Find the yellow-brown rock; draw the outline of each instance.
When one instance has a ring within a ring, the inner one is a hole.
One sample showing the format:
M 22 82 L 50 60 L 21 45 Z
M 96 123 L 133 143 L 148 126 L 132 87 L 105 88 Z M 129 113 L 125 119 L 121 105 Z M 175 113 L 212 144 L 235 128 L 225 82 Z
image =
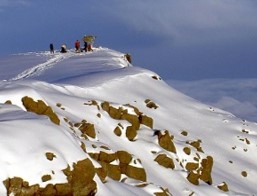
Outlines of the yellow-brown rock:
M 8 100 L 3 104 L 7 104 L 11 105 L 13 103 L 9 100 Z
M 189 171 L 191 171 L 195 170 L 199 167 L 199 163 L 191 162 L 189 162 L 187 163 L 185 168 Z
M 89 195 L 95 193 L 97 188 L 96 182 L 93 179 L 95 175 L 95 169 L 92 163 L 89 159 L 84 159 L 86 160 L 79 161 L 75 164 L 73 166 L 74 169 L 71 172 L 68 167 L 65 171 L 64 169 L 64 173 L 67 177 L 67 179 L 69 183 L 71 186 L 73 195 L 75 196 L 84 195 Z
M 158 141 L 160 146 L 165 149 L 171 152 L 176 153 L 176 149 L 174 144 L 172 140 L 172 138 L 168 132 L 169 131 L 165 131 L 164 135 L 162 135 L 159 131 L 158 137 Z
M 27 96 L 26 96 L 22 98 L 22 100 L 23 104 L 27 111 L 37 113 L 35 114 L 41 115 L 45 115 L 49 117 L 52 122 L 58 125 L 60 124 L 60 121 L 58 117 L 53 111 L 51 107 L 46 105 L 42 100 L 35 101 L 31 98 Z
M 187 136 L 188 134 L 188 132 L 184 130 L 185 131 L 183 131 L 180 133 L 184 136 Z
M 184 149 L 183 147 L 183 152 L 184 150 L 185 154 L 190 155 L 191 153 L 191 149 L 189 147 L 185 147 Z
M 58 107 L 61 107 L 63 105 L 60 103 L 56 103 L 57 108 Z
M 146 99 L 145 102 L 147 107 L 153 109 L 151 108 L 157 109 L 158 107 L 154 102 L 149 99 Z
M 95 127 L 94 129 L 94 124 L 89 123 L 85 122 L 83 122 L 79 128 L 79 129 L 82 133 L 87 135 L 88 136 L 92 138 L 95 138 L 96 136 Z
M 174 169 L 175 167 L 173 160 L 165 154 L 160 154 L 153 160 L 155 161 L 160 165 L 166 168 L 169 168 Z
M 121 118 L 121 119 L 126 120 L 131 123 L 132 126 L 135 127 L 136 130 L 138 130 L 140 126 L 140 124 L 139 117 L 136 115 L 132 114 L 124 113 Z
M 203 151 L 200 145 L 201 141 L 199 140 L 196 141 L 188 142 L 187 143 L 196 148 L 197 151 L 202 152 L 203 152 Z
M 84 105 L 95 106 L 96 106 L 99 111 L 100 109 L 100 108 L 96 100 L 92 100 L 87 102 L 90 102 L 88 103 L 84 103 Z
M 51 175 L 47 175 L 49 174 L 45 175 L 44 175 L 41 177 L 42 181 L 43 182 L 44 182 L 48 181 L 52 179 Z
M 157 192 L 153 194 L 156 196 L 169 196 L 172 194 L 168 193 L 170 192 L 165 190 L 162 192 Z
M 128 126 L 126 129 L 126 137 L 129 139 L 127 140 L 133 141 L 134 139 L 137 135 L 137 131 L 136 126 L 135 128 L 132 124 L 132 126 Z
M 111 150 L 108 146 L 102 145 L 99 147 L 106 150 Z
M 74 168 L 71 172 L 70 167 L 68 167 L 62 171 L 67 177 L 68 182 L 66 183 L 51 185 L 53 184 L 49 184 L 44 188 L 40 188 L 38 184 L 33 185 L 29 186 L 29 183 L 18 177 L 10 178 L 7 179 L 3 182 L 7 190 L 7 195 L 28 196 L 43 195 L 47 195 L 51 196 L 53 195 L 66 196 L 70 196 L 95 195 L 97 189 L 96 184 L 93 180 L 95 174 L 95 170 L 93 164 L 89 159 L 85 159 L 74 164 Z M 46 177 L 48 181 L 50 175 L 44 175 L 42 179 Z
M 110 103 L 105 101 L 106 102 L 101 103 L 101 106 L 103 110 L 107 112 L 110 116 L 111 117 L 114 119 L 118 120 L 122 118 L 120 117 L 124 114 L 122 113 L 126 113 L 127 111 L 122 109 L 120 106 L 118 109 L 112 106 L 110 106 Z
M 85 143 L 81 142 L 81 147 L 83 151 L 87 153 L 86 147 Z
M 146 126 L 147 126 L 152 129 L 153 127 L 153 119 L 152 118 L 145 115 L 141 115 L 139 116 L 140 122 L 140 123 Z
M 39 185 L 37 184 L 35 185 L 30 186 L 26 187 L 23 187 L 22 189 L 21 196 L 27 196 L 32 195 L 30 196 L 34 195 L 32 196 L 36 195 L 34 194 L 37 193 L 39 189 Z
M 205 160 L 204 158 L 201 163 L 202 167 L 202 170 L 200 178 L 202 180 L 208 184 L 211 185 L 212 183 L 212 179 L 211 175 L 213 164 L 213 158 L 211 156 L 207 156 Z
M 140 168 L 129 165 L 127 165 L 127 167 L 124 174 L 125 174 L 129 177 L 133 178 L 134 179 L 140 180 L 145 182 L 146 180 L 146 173 L 144 169 L 145 168 Z
M 7 190 L 7 195 L 11 195 L 28 196 L 33 196 L 34 194 L 35 193 L 39 191 L 39 186 L 38 184 L 36 185 L 29 186 L 28 182 L 22 180 L 24 179 L 17 177 L 12 177 L 14 178 L 9 178 L 3 182 Z
M 100 152 L 98 157 L 98 161 L 107 162 L 105 163 L 110 163 L 118 158 L 116 153 L 111 153 L 111 154 L 101 151 Z
M 89 156 L 95 160 L 99 161 L 99 154 L 101 153 L 88 153 Z
M 120 163 L 129 164 L 130 163 L 132 159 L 132 155 L 125 151 L 117 151 L 117 156 L 120 162 Z
M 121 117 L 123 113 L 123 109 L 120 107 L 117 109 L 111 106 L 109 108 L 109 112 L 108 112 L 111 118 L 112 116 L 112 118 L 117 120 L 121 119 Z
M 120 165 L 113 165 L 108 163 L 102 162 L 98 162 L 101 164 L 102 168 L 104 171 L 105 172 L 107 173 L 107 177 L 108 176 L 114 180 L 119 181 L 121 177 L 121 170 L 119 166 Z
M 102 182 L 105 182 L 105 180 L 107 176 L 107 172 L 104 168 L 100 167 L 101 168 L 95 168 L 96 173 Z
M 114 130 L 115 135 L 120 136 L 121 136 L 122 132 L 120 127 L 118 125 Z
M 198 173 L 194 173 L 193 170 L 191 173 L 190 171 L 187 177 L 187 180 L 193 184 L 195 185 L 199 185 L 199 179 L 200 175 Z
M 56 155 L 54 153 L 50 152 L 46 152 L 46 154 L 45 154 L 47 159 L 51 161 L 55 158 L 56 158 Z
M 101 102 L 101 106 L 103 110 L 109 113 L 109 109 L 110 105 L 108 101 L 107 103 L 106 101 L 102 103 Z
M 241 174 L 243 177 L 247 177 L 247 172 L 246 171 L 242 171 Z
M 117 154 L 115 153 L 110 154 L 100 151 L 100 153 L 89 153 L 90 157 L 91 157 L 97 161 L 99 162 L 102 167 L 102 168 L 97 169 L 97 173 L 99 177 L 100 177 L 102 181 L 104 181 L 106 177 L 106 175 L 115 180 L 120 180 L 121 176 L 121 170 L 119 165 L 115 165 L 111 164 L 110 163 L 115 160 L 118 159 Z
M 228 186 L 224 181 L 222 184 L 217 186 L 219 189 L 225 192 L 228 192 L 229 191 Z
M 44 195 L 48 196 L 53 195 L 57 195 L 57 192 L 54 185 L 53 184 L 49 184 L 44 188 L 40 188 L 40 195 Z
M 72 188 L 70 184 L 68 183 L 59 183 L 61 184 L 57 184 L 55 185 L 56 195 L 64 196 L 68 195 L 66 196 L 71 196 L 72 194 Z

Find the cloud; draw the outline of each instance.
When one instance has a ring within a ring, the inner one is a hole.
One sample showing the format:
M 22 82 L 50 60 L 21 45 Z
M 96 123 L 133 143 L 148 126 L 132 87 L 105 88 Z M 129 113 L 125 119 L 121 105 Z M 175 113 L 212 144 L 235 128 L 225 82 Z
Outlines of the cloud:
M 232 77 L 255 77 L 256 69 L 257 29 L 257 0 L 251 0 L 144 0 L 131 0 L 127 1 L 113 0 L 77 0 L 76 2 L 59 0 L 50 1 L 8 0 L 1 0 L 0 5 L 0 28 L 0 36 L 5 38 L 0 47 L 0 53 L 8 53 L 17 51 L 40 50 L 48 46 L 48 42 L 62 43 L 63 39 L 68 45 L 73 46 L 73 41 L 85 33 L 96 34 L 98 38 L 96 43 L 123 52 L 132 53 L 134 65 L 150 69 L 160 74 L 163 78 L 184 79 L 192 79 Z M 39 40 L 36 35 L 43 35 Z
M 3 7 L 1 8 L 6 7 L 8 7 L 22 5 L 29 5 L 29 1 L 27 0 L 11 0 L 13 1 L 5 0 L 1 0 L 0 3 L 0 8 Z
M 146 66 L 159 74 L 164 78 L 188 79 L 211 78 L 219 78 L 228 77 L 232 78 L 245 77 L 255 77 L 256 69 L 256 55 L 254 52 L 257 48 L 257 1 L 251 0 L 195 0 L 191 1 L 187 0 L 132 0 L 128 1 L 110 0 L 108 2 L 100 1 L 103 3 L 97 7 L 98 13 L 106 16 L 112 18 L 115 23 L 119 22 L 120 26 L 114 28 L 113 34 L 118 33 L 119 39 L 115 43 L 124 43 L 129 49 L 135 53 L 134 58 L 138 63 L 139 66 Z M 125 29 L 125 33 L 120 30 Z M 143 56 L 146 59 L 142 60 Z
M 256 101 L 257 93 L 257 79 L 212 79 L 214 80 L 206 79 L 208 80 L 192 81 L 188 82 L 174 81 L 167 81 L 171 86 L 188 95 L 202 102 L 222 109 L 228 111 L 241 118 L 252 121 L 257 122 L 257 105 Z
M 212 103 L 213 105 L 214 106 L 230 112 L 233 114 L 234 114 L 239 117 L 244 118 L 257 122 L 257 108 L 254 104 L 249 101 L 242 101 L 244 102 L 238 101 L 238 100 L 231 97 L 223 96 L 225 97 L 221 97 L 216 103 Z
M 113 0 L 113 5 L 110 9 L 109 3 L 105 6 L 105 10 L 118 17 L 119 17 L 126 23 L 139 32 L 149 32 L 163 37 L 171 38 L 181 43 L 202 42 L 212 42 L 215 40 L 232 39 L 240 39 L 248 37 L 251 35 L 256 37 L 257 29 L 257 11 L 256 13 L 257 5 L 254 0 L 209 0 L 211 1 L 201 0 L 192 1 L 184 0 L 164 0 L 156 1 L 152 0 L 142 1 L 132 0 L 125 2 L 118 2 L 117 0 Z

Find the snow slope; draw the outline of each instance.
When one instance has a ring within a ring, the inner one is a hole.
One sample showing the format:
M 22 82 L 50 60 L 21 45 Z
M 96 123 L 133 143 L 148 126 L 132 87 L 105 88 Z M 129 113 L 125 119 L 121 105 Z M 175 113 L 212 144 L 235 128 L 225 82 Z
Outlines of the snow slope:
M 219 109 L 201 103 L 177 91 L 169 86 L 154 72 L 133 66 L 126 61 L 122 53 L 105 48 L 94 48 L 94 52 L 84 53 L 76 53 L 72 50 L 65 54 L 56 53 L 52 55 L 47 52 L 38 52 L 14 55 L 1 61 L 0 90 L 0 143 L 1 163 L 0 181 L 19 177 L 28 182 L 29 186 L 38 184 L 37 190 L 42 192 L 44 187 L 70 182 L 64 171 L 68 166 L 75 171 L 76 165 L 82 160 L 89 159 L 97 172 L 93 174 L 93 180 L 96 184 L 96 195 L 135 195 L 257 195 L 257 183 L 256 179 L 257 171 L 257 124 L 239 119 L 232 114 Z M 41 100 L 50 107 L 59 120 L 56 122 L 46 115 L 40 115 L 27 111 L 29 106 L 23 103 L 26 96 L 32 98 L 35 102 L 29 104 L 34 106 L 36 101 Z M 16 188 L 6 190 L 6 185 L 0 182 L 0 194 L 10 194 Z M 73 181 L 70 186 L 75 186 Z
M 172 81 L 174 80 L 167 81 L 171 86 L 177 89 L 181 92 L 202 102 L 222 109 L 230 112 L 239 117 L 250 121 L 257 122 L 257 105 L 256 101 L 257 93 L 257 78 L 247 79 L 208 79 L 196 81 Z

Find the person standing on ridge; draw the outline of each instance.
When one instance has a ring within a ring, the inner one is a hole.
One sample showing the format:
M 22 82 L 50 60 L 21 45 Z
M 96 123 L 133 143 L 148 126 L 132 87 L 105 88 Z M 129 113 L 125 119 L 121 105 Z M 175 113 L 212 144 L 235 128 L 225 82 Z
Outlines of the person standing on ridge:
M 53 54 L 54 54 L 54 47 L 52 43 L 50 45 L 50 53 Z
M 93 44 L 96 38 L 96 36 L 89 35 L 85 35 L 83 38 L 85 49 L 86 53 L 88 51 L 93 51 L 93 50 L 92 47 L 93 49 Z
M 84 40 L 84 49 L 86 53 L 87 51 L 88 45 L 86 40 L 85 42 Z
M 67 52 L 67 48 L 66 44 L 63 44 L 61 47 L 60 53 L 61 52 L 62 53 L 66 53 Z
M 75 48 L 76 52 L 80 52 L 80 43 L 77 39 L 75 43 Z

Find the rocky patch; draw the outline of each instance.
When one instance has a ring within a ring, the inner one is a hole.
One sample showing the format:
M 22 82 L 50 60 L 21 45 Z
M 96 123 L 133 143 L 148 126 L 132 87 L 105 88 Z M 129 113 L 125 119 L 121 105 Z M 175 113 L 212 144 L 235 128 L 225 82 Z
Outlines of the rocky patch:
M 92 163 L 89 159 L 79 161 L 73 165 L 73 170 L 71 170 L 69 166 L 65 169 L 63 171 L 67 178 L 67 183 L 52 184 L 48 184 L 46 187 L 42 188 L 37 184 L 33 185 L 29 185 L 29 183 L 21 178 L 17 177 L 9 178 L 3 182 L 5 186 L 7 191 L 7 195 L 31 196 L 38 195 L 57 195 L 61 196 L 74 195 L 95 195 L 97 188 L 96 182 L 93 180 L 95 173 L 94 167 Z M 42 175 L 42 181 L 45 182 L 51 179 L 51 175 Z
M 157 109 L 158 108 L 157 104 L 155 104 L 152 100 L 148 99 L 145 100 L 146 106 L 147 107 L 151 109 L 154 108 L 152 109 Z
M 229 190 L 228 185 L 224 182 L 216 187 L 220 188 L 219 189 L 225 192 L 228 192 Z
M 56 158 L 56 155 L 54 153 L 50 152 L 46 152 L 46 154 L 45 154 L 47 159 L 51 161 L 55 158 Z
M 28 112 L 32 112 L 37 114 L 40 115 L 45 115 L 49 117 L 52 122 L 58 125 L 60 124 L 60 121 L 58 117 L 54 111 L 53 111 L 51 107 L 46 105 L 44 101 L 41 100 L 35 101 L 31 98 L 27 96 L 26 96 L 22 98 L 22 102 L 24 106 Z
M 212 184 L 212 179 L 211 175 L 213 164 L 213 158 L 210 156 L 205 157 L 207 158 L 202 159 L 201 163 L 189 162 L 186 164 L 186 168 L 188 172 L 189 172 L 187 177 L 188 181 L 192 183 L 192 184 L 199 185 L 199 180 L 201 180 L 210 185 Z
M 111 106 L 109 102 L 102 102 L 101 105 L 102 109 L 108 113 L 110 117 L 116 120 L 124 120 L 128 121 L 131 125 L 126 127 L 126 136 L 130 141 L 134 141 L 137 135 L 137 131 L 139 130 L 141 124 L 146 126 L 150 128 L 153 128 L 153 120 L 152 118 L 142 114 L 143 113 L 139 111 L 138 108 L 135 107 L 127 104 L 126 107 L 129 107 L 133 109 L 135 113 L 136 114 L 131 114 L 128 112 L 128 108 L 126 109 L 122 108 L 126 106 L 116 108 L 112 106 Z M 121 134 L 121 131 L 117 126 L 114 131 L 114 133 L 118 136 L 122 135 Z
M 155 161 L 160 165 L 166 168 L 174 169 L 175 167 L 174 163 L 172 159 L 172 158 L 169 157 L 165 154 L 160 154 L 153 160 Z
M 129 153 L 125 151 L 118 151 L 115 153 L 108 153 L 100 151 L 100 153 L 89 153 L 90 157 L 99 162 L 102 167 L 97 169 L 97 173 L 101 180 L 104 182 L 107 176 L 113 179 L 118 181 L 121 180 L 121 174 L 124 174 L 129 177 L 138 180 L 142 181 L 146 181 L 146 173 L 144 169 L 144 168 L 135 166 L 130 164 L 133 159 L 133 156 Z M 116 164 L 111 163 L 116 161 Z
M 171 152 L 176 153 L 176 148 L 173 142 L 173 136 L 171 136 L 167 130 L 166 130 L 163 135 L 160 130 L 158 133 L 157 131 L 158 141 L 159 145 L 166 150 Z

